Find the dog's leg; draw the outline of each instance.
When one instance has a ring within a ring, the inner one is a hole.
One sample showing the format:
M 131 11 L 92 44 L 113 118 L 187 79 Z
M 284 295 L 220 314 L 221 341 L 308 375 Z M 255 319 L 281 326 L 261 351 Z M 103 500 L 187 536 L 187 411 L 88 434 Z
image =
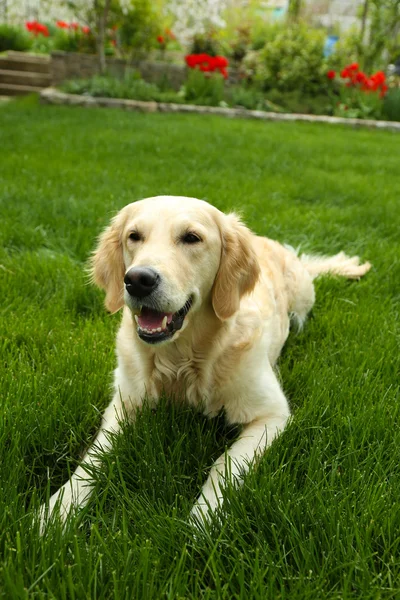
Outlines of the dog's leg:
M 206 482 L 203 487 L 200 495 L 191 512 L 191 520 L 198 524 L 208 519 L 213 511 L 222 504 L 222 490 L 227 481 L 239 486 L 243 481 L 243 477 L 256 457 L 262 454 L 273 441 L 284 429 L 290 415 L 288 403 L 271 368 L 268 373 L 267 384 L 264 379 L 264 391 L 268 396 L 265 400 L 266 412 L 258 416 L 244 427 L 238 439 L 229 450 L 219 457 L 212 467 Z
M 48 520 L 58 504 L 60 508 L 60 516 L 63 521 L 65 520 L 72 507 L 81 508 L 88 502 L 93 486 L 88 469 L 94 467 L 100 462 L 97 454 L 99 450 L 104 451 L 110 449 L 110 439 L 107 432 L 113 432 L 117 433 L 120 427 L 119 421 L 122 417 L 122 405 L 120 397 L 117 393 L 103 415 L 101 427 L 91 447 L 83 458 L 81 463 L 75 471 L 69 481 L 64 484 L 56 493 L 51 496 L 49 503 L 48 512 L 43 506 L 41 510 L 41 518 L 43 524 L 43 517 Z
M 126 409 L 126 404 L 122 400 L 120 391 L 117 391 L 114 395 L 113 399 L 105 411 L 102 419 L 102 423 L 94 441 L 79 465 L 69 480 L 54 494 L 50 498 L 48 507 L 43 504 L 40 510 L 40 522 L 41 532 L 43 533 L 49 520 L 52 516 L 55 510 L 59 507 L 59 514 L 63 523 L 73 508 L 81 508 L 88 503 L 94 484 L 89 471 L 100 463 L 98 452 L 110 449 L 111 444 L 110 433 L 118 433 L 120 430 L 120 423 L 124 416 L 124 405 Z M 132 418 L 135 414 L 135 410 L 139 405 L 139 403 L 133 403 L 130 397 L 128 406 L 130 409 L 128 415 Z

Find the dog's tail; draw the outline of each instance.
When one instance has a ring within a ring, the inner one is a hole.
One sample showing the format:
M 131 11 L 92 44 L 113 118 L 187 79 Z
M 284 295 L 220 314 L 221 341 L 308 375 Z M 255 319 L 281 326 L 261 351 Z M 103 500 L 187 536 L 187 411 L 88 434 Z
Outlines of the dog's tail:
M 343 252 L 341 252 L 331 257 L 303 254 L 299 257 L 302 263 L 310 275 L 312 279 L 324 274 L 330 274 L 342 276 L 351 279 L 358 279 L 365 275 L 371 268 L 371 264 L 367 262 L 360 264 L 360 260 L 358 256 L 350 257 Z

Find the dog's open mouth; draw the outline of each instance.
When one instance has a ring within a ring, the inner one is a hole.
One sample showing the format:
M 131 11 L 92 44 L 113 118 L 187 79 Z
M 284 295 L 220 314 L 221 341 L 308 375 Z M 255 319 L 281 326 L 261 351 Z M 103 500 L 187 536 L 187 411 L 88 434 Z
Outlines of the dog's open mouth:
M 174 313 L 168 313 L 160 312 L 146 306 L 142 306 L 140 313 L 134 315 L 137 325 L 137 332 L 140 338 L 144 341 L 152 344 L 161 342 L 169 339 L 182 327 L 184 320 L 192 305 L 192 298 L 189 298 L 181 309 Z

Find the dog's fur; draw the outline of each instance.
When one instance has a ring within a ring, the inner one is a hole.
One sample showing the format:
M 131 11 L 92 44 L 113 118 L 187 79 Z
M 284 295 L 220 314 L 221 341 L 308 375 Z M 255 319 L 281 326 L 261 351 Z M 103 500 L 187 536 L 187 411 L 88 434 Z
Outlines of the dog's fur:
M 118 432 L 123 413 L 133 418 L 145 397 L 156 403 L 162 391 L 171 397 L 186 398 L 187 402 L 212 417 L 224 409 L 227 421 L 243 425 L 242 433 L 227 452 L 216 461 L 192 510 L 192 519 L 206 519 L 222 500 L 222 488 L 227 478 L 238 484 L 256 455 L 260 455 L 284 428 L 290 415 L 289 406 L 273 369 L 288 335 L 291 315 L 303 323 L 315 300 L 313 279 L 320 274 L 331 273 L 358 280 L 371 268 L 369 262 L 360 266 L 358 257 L 349 258 L 343 253 L 330 257 L 297 256 L 295 252 L 274 241 L 253 235 L 235 214 L 226 215 L 204 201 L 183 197 L 162 196 L 132 203 L 121 210 L 101 236 L 92 260 L 92 278 L 106 293 L 105 305 L 113 313 L 123 308 L 122 322 L 117 337 L 117 364 L 114 381 L 114 396 L 103 417 L 102 425 L 93 445 L 69 481 L 51 498 L 49 507 L 42 510 L 42 526 L 58 505 L 63 519 L 73 507 L 82 507 L 88 500 L 93 485 L 87 467 L 98 464 L 95 446 L 107 449 L 110 443 L 108 431 Z M 160 275 L 160 284 L 151 307 L 167 313 L 177 313 L 190 296 L 193 303 L 180 328 L 169 341 L 154 345 L 140 339 L 134 317 L 141 303 L 130 296 L 124 286 L 124 275 L 133 267 L 150 267 Z M 200 238 L 196 243 L 185 243 L 188 232 Z M 129 239 L 133 231 L 137 239 Z

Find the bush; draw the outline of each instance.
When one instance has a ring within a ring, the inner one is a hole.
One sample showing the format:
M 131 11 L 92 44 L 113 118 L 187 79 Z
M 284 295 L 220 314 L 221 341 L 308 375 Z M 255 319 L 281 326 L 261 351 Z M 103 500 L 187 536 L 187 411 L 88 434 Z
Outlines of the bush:
M 34 37 L 31 41 L 31 46 L 30 48 L 31 52 L 39 54 L 50 54 L 54 48 L 54 39 L 51 35 L 47 37 L 40 35 Z
M 221 50 L 221 44 L 216 35 L 215 31 L 209 31 L 203 34 L 196 34 L 193 39 L 189 52 L 189 54 L 206 54 L 210 56 L 216 56 L 220 54 Z
M 161 91 L 157 85 L 145 82 L 137 72 L 130 72 L 124 78 L 120 79 L 108 76 L 95 76 L 89 79 L 74 80 L 63 83 L 61 89 L 67 93 L 88 95 L 96 97 L 104 97 L 141 100 L 146 101 L 173 102 L 182 102 L 182 96 L 171 90 Z
M 193 104 L 209 106 L 218 106 L 224 99 L 224 80 L 223 76 L 217 73 L 207 76 L 201 71 L 197 69 L 191 69 L 189 73 L 183 89 L 183 95 L 185 100 Z
M 28 34 L 21 28 L 5 24 L 0 24 L 0 53 L 7 50 L 22 51 L 26 51 L 30 49 L 32 43 L 30 38 Z
M 275 89 L 267 92 L 267 97 L 269 101 L 277 105 L 285 112 L 303 114 L 328 115 L 333 115 L 331 99 L 326 94 L 306 94 L 300 91 L 295 90 L 288 92 L 282 92 L 279 90 Z
M 92 33 L 83 33 L 80 29 L 73 30 L 75 29 L 58 29 L 55 34 L 53 40 L 54 49 L 67 52 L 96 53 L 96 44 L 95 39 Z
M 225 100 L 231 107 L 242 107 L 249 110 L 262 110 L 271 111 L 279 110 L 279 107 L 270 104 L 262 91 L 253 86 L 237 85 L 229 86 L 225 91 Z
M 273 41 L 282 30 L 282 25 L 279 23 L 267 23 L 263 22 L 261 23 L 256 23 L 254 28 L 251 34 L 251 49 L 257 51 L 263 49 L 268 42 Z
M 179 93 L 169 89 L 160 90 L 159 86 L 144 81 L 137 72 L 131 72 L 121 79 L 108 76 L 95 76 L 86 80 L 74 80 L 63 83 L 60 88 L 67 93 L 88 95 L 96 97 L 107 97 L 151 101 L 180 103 L 189 102 L 200 105 L 217 106 L 224 100 L 224 78 L 217 73 L 210 77 L 205 77 L 201 71 L 194 70 L 189 73 L 187 81 Z
M 118 44 L 124 54 L 130 54 L 147 51 L 153 48 L 157 47 L 157 35 L 161 29 L 157 13 L 151 0 L 136 0 L 129 5 L 128 13 L 121 10 L 115 10 L 115 20 L 114 24 L 117 28 Z
M 167 88 L 161 89 L 158 85 L 145 82 L 138 72 L 131 72 L 121 79 L 109 76 L 95 76 L 86 80 L 72 80 L 62 84 L 61 89 L 67 93 L 88 95 L 96 97 L 107 97 L 161 102 L 188 103 L 197 105 L 242 107 L 251 110 L 259 110 L 279 112 L 296 112 L 318 114 L 331 114 L 331 107 L 326 96 L 305 96 L 299 92 L 289 92 L 283 93 L 277 90 L 270 90 L 267 95 L 257 87 L 241 85 L 225 86 L 223 77 L 215 72 L 211 77 L 196 69 L 189 71 L 187 80 L 181 90 L 177 92 Z
M 340 35 L 338 41 L 335 45 L 332 54 L 327 58 L 328 70 L 340 71 L 344 65 L 357 62 L 360 63 L 359 56 L 360 55 L 359 48 L 359 38 L 358 40 L 359 32 L 355 29 L 349 29 L 351 30 L 344 35 Z
M 229 56 L 234 62 L 239 63 L 242 61 L 250 49 L 251 47 L 251 30 L 250 25 L 246 24 L 237 27 L 230 44 L 229 52 Z
M 226 99 L 231 106 L 236 107 L 243 107 L 250 110 L 261 110 L 265 108 L 265 101 L 264 94 L 260 90 L 250 87 L 239 85 L 230 87 L 226 92 Z
M 326 64 L 323 53 L 325 34 L 319 31 L 311 30 L 304 24 L 294 25 L 274 32 L 275 37 L 267 41 L 260 55 L 261 63 L 256 78 L 261 84 L 264 90 L 277 89 L 283 92 L 291 92 L 295 91 L 311 95 L 327 89 Z
M 382 111 L 382 115 L 384 119 L 392 121 L 400 121 L 400 87 L 396 88 L 393 88 L 389 90 L 384 99 Z

